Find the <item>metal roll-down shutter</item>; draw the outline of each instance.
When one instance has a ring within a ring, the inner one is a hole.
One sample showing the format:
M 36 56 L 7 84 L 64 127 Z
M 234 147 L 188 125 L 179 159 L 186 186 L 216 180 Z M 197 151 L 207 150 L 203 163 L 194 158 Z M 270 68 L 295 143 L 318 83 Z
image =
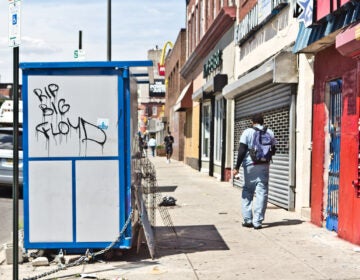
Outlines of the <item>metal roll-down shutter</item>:
M 263 113 L 265 125 L 273 130 L 278 142 L 276 155 L 273 157 L 273 161 L 270 166 L 269 193 L 269 202 L 276 205 L 289 210 L 294 208 L 294 203 L 293 192 L 290 182 L 291 175 L 290 164 L 290 152 L 289 148 L 290 130 L 290 110 L 292 86 L 288 84 L 269 84 L 260 88 L 243 93 L 235 99 L 235 131 L 234 135 L 235 139 L 234 148 L 234 163 L 236 163 L 237 153 L 241 133 L 251 125 L 251 116 L 257 113 Z M 234 184 L 238 186 L 243 186 L 243 180 L 242 169 L 240 169 L 240 180 L 234 180 Z

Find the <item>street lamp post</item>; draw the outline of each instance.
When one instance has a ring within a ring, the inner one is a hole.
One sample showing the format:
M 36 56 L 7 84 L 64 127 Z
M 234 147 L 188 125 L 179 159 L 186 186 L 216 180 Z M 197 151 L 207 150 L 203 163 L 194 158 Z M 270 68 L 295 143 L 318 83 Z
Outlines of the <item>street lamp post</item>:
M 111 0 L 108 0 L 107 9 L 107 60 L 110 61 L 111 61 Z

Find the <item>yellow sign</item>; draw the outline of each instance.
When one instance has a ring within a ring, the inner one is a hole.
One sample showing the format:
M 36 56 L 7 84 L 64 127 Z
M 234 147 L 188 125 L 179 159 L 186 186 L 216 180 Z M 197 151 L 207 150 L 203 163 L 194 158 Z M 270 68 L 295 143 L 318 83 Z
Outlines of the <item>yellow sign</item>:
M 360 40 L 360 26 L 357 25 L 355 28 L 355 38 L 356 40 Z

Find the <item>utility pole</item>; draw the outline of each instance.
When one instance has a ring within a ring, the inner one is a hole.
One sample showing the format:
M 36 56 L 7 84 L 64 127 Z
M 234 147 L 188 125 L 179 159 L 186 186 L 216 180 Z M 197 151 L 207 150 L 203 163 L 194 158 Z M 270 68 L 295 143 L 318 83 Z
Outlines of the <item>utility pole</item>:
M 79 50 L 82 50 L 82 32 L 83 31 L 79 30 Z
M 21 40 L 20 32 L 21 6 L 21 0 L 9 0 L 9 46 L 13 48 L 13 90 L 12 94 L 13 102 L 13 184 L 12 188 L 13 196 L 13 276 L 12 280 L 18 280 L 19 275 L 18 266 L 18 262 L 19 242 L 18 238 L 19 220 L 19 181 L 18 177 L 19 171 L 18 165 L 19 161 L 19 154 L 18 150 L 19 144 L 18 134 L 19 126 L 19 120 L 18 116 L 19 112 L 19 102 L 18 98 L 19 92 L 19 47 Z
M 18 139 L 18 130 L 19 124 L 18 117 L 19 107 L 18 103 L 19 75 L 19 47 L 14 47 L 13 50 L 13 279 L 18 279 L 18 250 L 19 248 L 18 243 L 19 215 L 19 187 L 18 176 L 19 172 L 18 165 L 19 160 L 18 153 L 18 146 L 19 148 Z
M 111 61 L 111 0 L 108 0 L 107 9 L 107 60 L 110 61 Z

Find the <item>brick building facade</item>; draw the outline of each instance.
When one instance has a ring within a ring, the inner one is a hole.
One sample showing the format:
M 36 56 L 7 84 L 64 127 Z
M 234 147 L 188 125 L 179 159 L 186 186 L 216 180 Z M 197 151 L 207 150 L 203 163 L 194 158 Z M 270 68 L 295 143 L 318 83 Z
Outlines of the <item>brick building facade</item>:
M 179 111 L 176 110 L 175 106 L 182 91 L 186 87 L 186 82 L 180 74 L 180 70 L 185 62 L 186 56 L 186 33 L 185 29 L 181 29 L 175 42 L 173 48 L 165 60 L 166 70 L 165 78 L 167 81 L 165 108 L 165 115 L 167 119 L 168 128 L 171 132 L 174 138 L 173 151 L 173 158 L 180 161 L 184 161 L 184 149 L 185 139 L 184 128 L 186 115 L 183 110 Z

